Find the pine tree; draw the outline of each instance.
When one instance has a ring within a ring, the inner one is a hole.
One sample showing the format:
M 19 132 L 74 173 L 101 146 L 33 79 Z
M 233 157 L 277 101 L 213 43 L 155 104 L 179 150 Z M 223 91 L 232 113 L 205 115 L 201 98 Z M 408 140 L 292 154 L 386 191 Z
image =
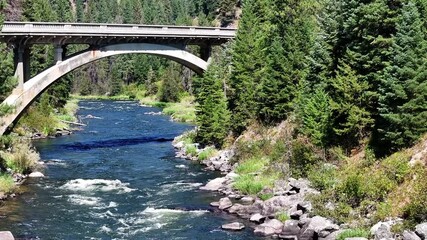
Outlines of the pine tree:
M 270 1 L 271 6 L 268 17 L 269 23 L 266 28 L 270 30 L 266 33 L 268 37 L 267 46 L 265 53 L 266 65 L 263 72 L 260 85 L 257 90 L 257 106 L 259 113 L 258 117 L 264 122 L 269 123 L 278 122 L 287 118 L 288 114 L 293 111 L 295 100 L 300 91 L 301 83 L 306 74 L 307 56 L 312 46 L 313 42 L 314 15 L 316 4 L 309 0 L 289 0 L 285 1 Z
M 380 144 L 384 147 L 383 152 L 395 151 L 403 147 L 407 147 L 419 138 L 422 133 L 427 132 L 427 125 L 425 122 L 427 115 L 427 75 L 426 64 L 427 56 L 426 52 L 427 48 L 427 40 L 420 14 L 416 5 L 410 1 L 403 6 L 402 13 L 397 24 L 397 31 L 392 48 L 393 58 L 389 67 L 385 68 L 381 85 L 381 94 L 379 111 L 381 115 L 378 132 Z
M 7 47 L 7 45 L 1 42 L 0 47 L 0 54 L 2 57 L 0 60 L 0 103 L 6 98 L 17 83 L 16 79 L 13 77 L 14 73 L 13 51 Z M 3 10 L 6 6 L 6 1 L 0 0 L 0 30 L 3 23 L 4 17 Z
M 256 118 L 257 107 L 255 95 L 257 86 L 260 82 L 262 71 L 265 65 L 264 50 L 266 46 L 264 27 L 267 6 L 264 1 L 254 0 L 248 0 L 244 2 L 243 10 L 243 14 L 232 51 L 233 58 L 232 65 L 232 76 L 230 82 L 230 90 L 229 105 L 232 112 L 232 127 L 235 135 L 239 135 L 246 127 L 251 120 Z
M 195 84 L 198 90 L 196 94 L 195 93 L 197 103 L 196 112 L 198 128 L 197 131 L 197 141 L 204 145 L 214 145 L 217 147 L 221 147 L 228 134 L 230 125 L 230 113 L 227 107 L 227 101 L 224 90 L 224 78 L 227 74 L 227 69 L 221 67 L 218 63 L 214 62 L 209 67 L 204 76 L 196 79 Z

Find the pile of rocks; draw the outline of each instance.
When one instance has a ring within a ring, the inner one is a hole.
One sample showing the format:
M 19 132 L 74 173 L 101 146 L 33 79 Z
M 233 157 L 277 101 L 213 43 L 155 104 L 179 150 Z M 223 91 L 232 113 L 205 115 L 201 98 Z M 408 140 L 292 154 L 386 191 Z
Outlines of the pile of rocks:
M 419 224 L 415 227 L 415 231 L 411 231 L 407 230 L 404 231 L 401 236 L 393 233 L 392 232 L 391 230 L 393 225 L 401 223 L 404 220 L 400 219 L 394 219 L 387 221 L 383 222 L 379 222 L 372 227 L 370 231 L 371 235 L 373 236 L 375 240 L 391 240 L 395 239 L 412 240 L 423 240 L 427 239 L 427 222 Z

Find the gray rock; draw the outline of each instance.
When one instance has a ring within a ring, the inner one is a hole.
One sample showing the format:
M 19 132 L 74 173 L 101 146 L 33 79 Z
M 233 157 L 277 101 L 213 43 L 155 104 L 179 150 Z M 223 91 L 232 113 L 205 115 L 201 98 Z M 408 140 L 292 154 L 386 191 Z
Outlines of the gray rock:
M 301 210 L 296 210 L 298 211 L 294 211 L 290 213 L 290 218 L 293 219 L 299 220 L 299 218 L 303 215 L 303 211 Z
M 302 210 L 304 213 L 309 212 L 313 211 L 312 210 L 312 206 L 311 202 L 305 201 L 303 202 L 301 202 L 297 204 L 297 208 L 298 210 Z
M 222 178 L 217 178 L 210 181 L 204 186 L 200 187 L 201 190 L 214 191 L 218 191 L 223 185 L 223 183 L 225 183 L 227 179 L 224 177 L 220 177 Z
M 283 223 L 276 219 L 270 219 L 272 220 L 267 220 L 267 221 L 260 225 L 255 228 L 254 233 L 257 235 L 266 236 L 270 236 L 276 234 L 280 234 L 282 231 L 283 227 Z
M 235 231 L 239 231 L 245 228 L 245 227 L 242 223 L 238 222 L 232 222 L 234 223 L 225 224 L 221 226 L 222 229 Z
M 426 223 L 422 223 L 417 225 L 415 229 L 415 233 L 423 240 L 425 240 L 427 237 L 427 221 Z
M 9 231 L 0 231 L 0 239 L 3 240 L 13 240 L 15 239 L 11 232 Z
M 375 240 L 377 240 L 393 238 L 393 234 L 391 232 L 391 227 L 393 223 L 389 221 L 385 222 L 379 222 L 373 226 L 370 230 L 371 235 L 373 235 Z
M 258 223 L 260 223 L 265 222 L 263 221 L 267 218 L 266 217 L 258 213 L 255 214 L 250 217 L 250 221 Z
M 239 174 L 237 174 L 234 172 L 230 172 L 225 176 L 228 180 L 229 179 L 233 180 L 239 176 Z
M 298 237 L 295 235 L 290 236 L 292 235 L 285 235 L 281 234 L 277 237 L 279 237 L 279 239 L 288 240 L 298 240 Z
M 343 230 L 340 230 L 333 232 L 328 235 L 325 237 L 319 237 L 318 240 L 336 240 L 336 239 L 338 236 Z
M 254 198 L 249 196 L 246 196 L 242 198 L 241 197 L 240 201 L 245 204 L 252 204 L 254 202 Z
M 293 188 L 290 190 L 295 190 L 297 192 L 304 188 L 309 188 L 309 184 L 310 184 L 308 180 L 304 179 L 300 179 L 296 180 L 297 179 L 290 178 L 289 181 L 289 185 Z
M 243 205 L 237 203 L 235 204 L 226 210 L 228 211 L 228 212 L 232 214 L 237 213 L 238 213 L 243 206 Z
M 402 235 L 403 239 L 404 240 L 421 240 L 421 238 L 414 232 L 405 230 Z
M 280 235 L 289 236 L 297 236 L 299 233 L 301 229 L 298 225 L 298 221 L 296 220 L 286 220 L 283 227 L 282 234 Z
M 310 221 L 304 228 L 300 230 L 301 239 L 304 240 L 312 239 L 315 235 L 316 234 L 321 237 L 325 237 L 330 234 L 326 233 L 328 232 L 330 233 L 338 230 L 340 230 L 339 229 L 338 225 L 332 223 L 332 221 L 320 216 L 314 216 Z
M 368 239 L 361 237 L 353 237 L 349 238 L 345 238 L 345 240 L 368 240 Z
M 212 202 L 211 201 L 210 206 L 215 207 L 219 207 L 219 202 Z
M 269 199 L 265 201 L 262 205 L 262 210 L 261 214 L 265 215 L 266 216 L 274 216 L 277 212 L 282 211 L 286 211 L 286 212 L 293 207 L 296 206 L 297 203 L 302 201 L 302 197 L 297 195 L 294 195 L 290 196 L 276 196 Z
M 43 173 L 35 171 L 35 172 L 30 173 L 28 176 L 28 177 L 33 178 L 41 178 L 45 177 Z
M 219 209 L 224 210 L 231 207 L 233 205 L 231 201 L 228 197 L 224 197 L 226 198 L 221 198 L 219 201 Z

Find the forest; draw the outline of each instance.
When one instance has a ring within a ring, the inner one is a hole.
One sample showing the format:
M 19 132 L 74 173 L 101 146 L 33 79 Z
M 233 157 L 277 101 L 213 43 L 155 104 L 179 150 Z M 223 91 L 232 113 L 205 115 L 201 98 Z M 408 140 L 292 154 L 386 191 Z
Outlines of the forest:
M 47 116 L 63 107 L 71 93 L 81 95 L 116 95 L 143 92 L 143 97 L 154 96 L 160 102 L 176 102 L 188 96 L 194 97 L 197 131 L 191 141 L 220 149 L 235 146 L 240 153 L 235 162 L 262 162 L 255 174 L 249 173 L 245 187 L 247 193 L 258 194 L 272 183 L 266 176 L 277 178 L 298 177 L 308 178 L 321 193 L 312 200 L 317 213 L 341 222 L 358 221 L 357 227 L 366 227 L 367 223 L 361 220 L 378 221 L 392 216 L 406 219 L 402 229 L 427 220 L 427 160 L 425 153 L 417 163 L 409 167 L 413 155 L 423 149 L 427 130 L 427 0 L 246 0 L 242 1 L 228 0 L 217 1 L 211 0 L 146 0 L 98 1 L 10 0 L 0 2 L 2 19 L 20 21 L 94 22 L 217 26 L 238 26 L 237 36 L 233 42 L 214 49 L 212 62 L 203 77 L 198 77 L 180 65 L 158 58 L 142 55 L 121 56 L 89 64 L 68 75 L 44 93 L 23 119 L 33 119 L 27 115 Z M 0 101 L 9 94 L 15 83 L 13 76 L 13 56 L 8 46 L 1 44 L 0 77 Z M 32 74 L 39 72 L 52 62 L 52 48 L 48 46 L 34 46 L 32 50 Z M 287 133 L 276 139 L 268 133 L 278 127 Z M 262 182 L 262 187 L 256 190 L 250 189 L 256 182 Z M 333 210 L 325 208 L 328 202 L 334 205 Z M 189 49 L 197 53 L 197 46 Z M 75 52 L 85 46 L 76 46 Z M 257 136 L 249 140 L 245 136 Z

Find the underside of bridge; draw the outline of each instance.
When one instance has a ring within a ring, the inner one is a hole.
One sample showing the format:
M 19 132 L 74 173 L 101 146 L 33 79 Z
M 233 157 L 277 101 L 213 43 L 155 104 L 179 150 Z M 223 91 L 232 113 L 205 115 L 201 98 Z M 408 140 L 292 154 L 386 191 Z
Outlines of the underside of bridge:
M 14 107 L 14 112 L 6 116 L 2 117 L 0 125 L 0 135 L 2 135 L 12 128 L 13 124 L 17 122 L 24 111 L 32 102 L 52 84 L 66 74 L 83 65 L 104 58 L 117 55 L 128 54 L 148 54 L 163 57 L 177 62 L 187 67 L 200 75 L 207 69 L 208 62 L 184 50 L 185 46 L 144 43 L 126 43 L 110 45 L 98 48 L 91 48 L 68 57 L 65 56 L 65 52 L 63 46 L 55 46 L 55 61 L 53 66 L 38 74 L 30 79 L 30 63 L 29 61 L 30 57 L 29 48 L 15 48 L 15 76 L 18 80 L 18 86 L 14 89 L 12 94 L 2 103 Z M 208 59 L 211 51 L 202 48 L 201 54 L 203 58 Z

